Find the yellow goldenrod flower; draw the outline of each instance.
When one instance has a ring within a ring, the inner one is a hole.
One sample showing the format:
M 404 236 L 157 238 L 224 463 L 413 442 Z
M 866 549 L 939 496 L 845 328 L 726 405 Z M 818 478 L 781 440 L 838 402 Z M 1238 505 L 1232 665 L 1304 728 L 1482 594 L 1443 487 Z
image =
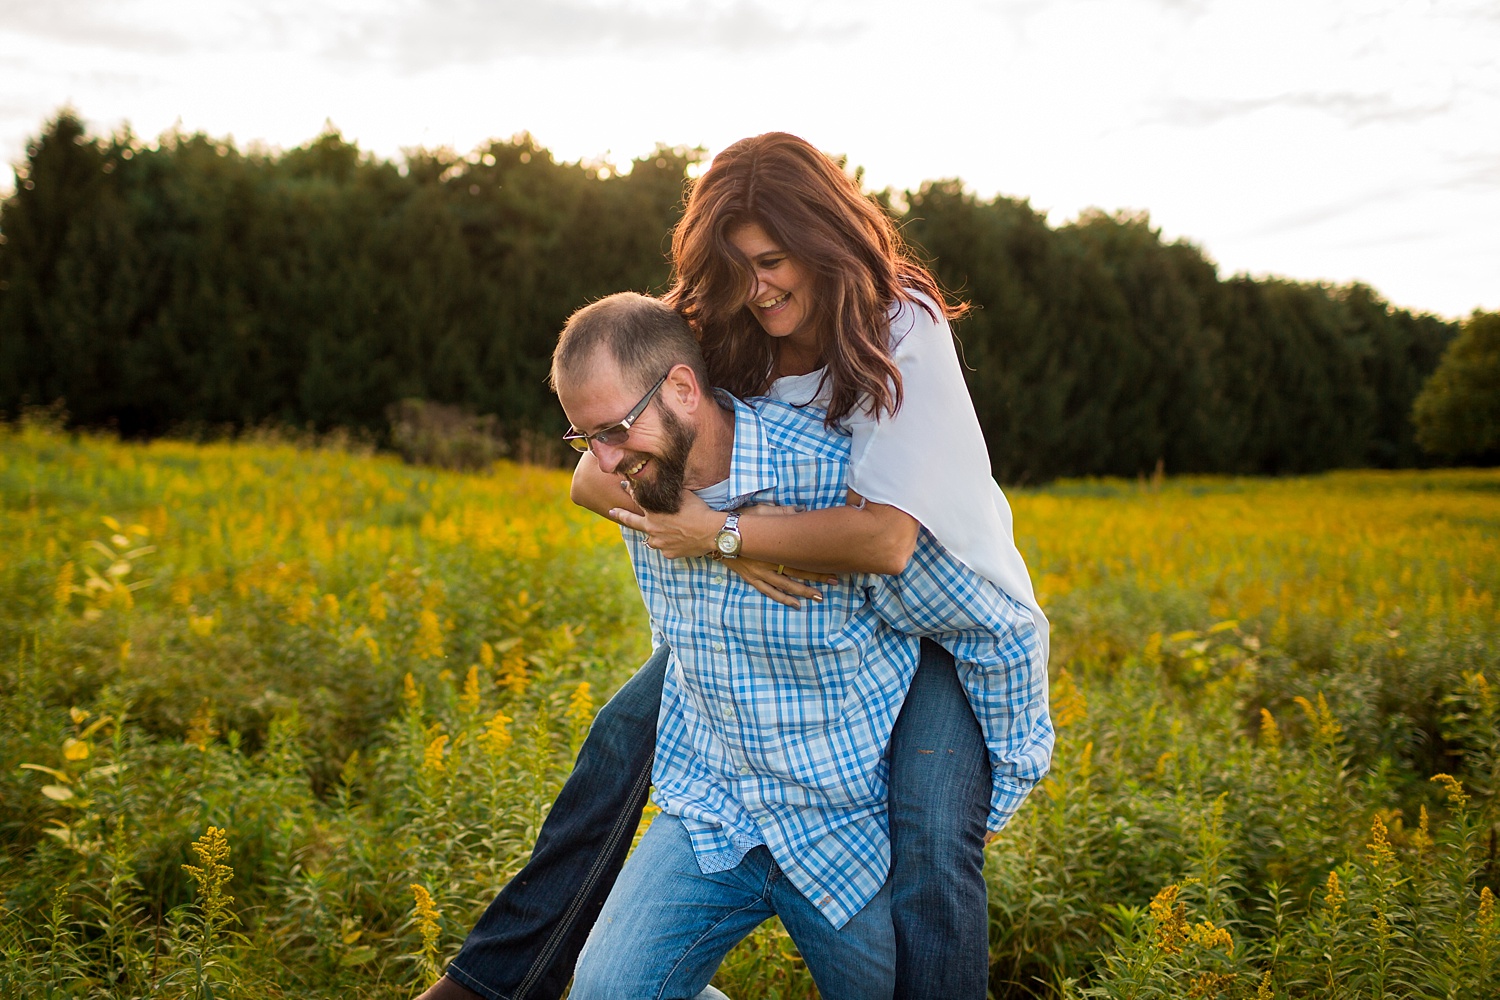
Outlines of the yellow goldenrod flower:
M 423 769 L 431 773 L 440 774 L 446 770 L 444 754 L 450 736 L 441 734 L 431 740 L 424 750 Z
M 133 594 L 129 586 L 117 580 L 107 595 L 109 605 L 123 611 L 128 611 L 134 608 L 135 604 Z
M 482 747 L 493 757 L 498 757 L 506 751 L 512 744 L 513 738 L 508 726 L 513 720 L 502 711 L 498 711 L 488 720 L 484 733 L 479 737 Z
M 1456 810 L 1462 811 L 1466 809 L 1469 798 L 1460 781 L 1452 776 L 1445 773 L 1441 773 L 1432 776 L 1429 780 L 1443 785 L 1447 792 L 1447 797 Z
M 387 620 L 388 614 L 386 595 L 378 583 L 369 585 L 369 617 L 376 622 L 383 622 Z
M 213 710 L 209 701 L 204 699 L 190 722 L 185 739 L 186 744 L 195 747 L 201 752 L 206 751 L 209 744 L 219 732 L 213 725 Z
M 416 926 L 422 941 L 419 955 L 424 971 L 425 978 L 429 980 L 436 978 L 438 973 L 437 964 L 437 943 L 440 935 L 439 912 L 428 890 L 420 884 L 413 883 L 408 886 L 413 893 L 416 918 Z
M 1420 854 L 1432 846 L 1433 842 L 1430 832 L 1430 819 L 1426 806 L 1422 804 L 1419 808 L 1419 826 L 1412 836 L 1412 843 Z
M 1218 927 L 1210 921 L 1206 920 L 1188 929 L 1188 935 L 1193 944 L 1201 949 L 1206 950 L 1217 948 L 1224 950 L 1226 954 L 1232 955 L 1234 950 L 1234 943 L 1231 933 L 1225 928 Z
M 403 700 L 408 710 L 420 712 L 423 704 L 423 695 L 416 683 L 412 672 L 407 672 L 403 679 Z
M 315 609 L 315 603 L 311 595 L 304 593 L 295 597 L 287 609 L 285 618 L 289 624 L 298 625 L 306 625 L 311 619 Z
M 433 611 L 424 609 L 419 614 L 417 636 L 414 643 L 413 652 L 420 660 L 429 660 L 442 658 L 444 656 L 442 626 L 437 614 Z
M 1336 870 L 1330 872 L 1326 880 L 1323 904 L 1323 911 L 1326 918 L 1331 919 L 1337 919 L 1341 914 L 1343 906 L 1347 898 L 1342 888 L 1338 874 Z
M 1159 780 L 1165 777 L 1168 764 L 1176 755 L 1174 751 L 1166 751 L 1159 756 L 1152 774 L 1153 779 Z
M 479 666 L 471 665 L 466 676 L 459 704 L 460 709 L 466 713 L 473 713 L 479 709 L 480 699 Z
M 1093 741 L 1089 741 L 1085 745 L 1080 757 L 1079 766 L 1079 777 L 1086 780 L 1092 773 L 1093 769 L 1092 756 L 1093 758 L 1094 745 Z
M 216 925 L 235 899 L 224 890 L 234 874 L 233 868 L 225 864 L 230 854 L 230 846 L 224 831 L 211 825 L 203 836 L 192 844 L 192 849 L 199 859 L 202 867 L 187 865 L 181 867 L 196 881 L 206 926 Z
M 1188 995 L 1191 1000 L 1213 1000 L 1232 985 L 1236 978 L 1236 974 L 1230 973 L 1224 974 L 1208 972 L 1198 974 L 1193 978 Z
M 488 641 L 482 641 L 479 654 L 480 664 L 487 669 L 493 668 L 495 661 L 495 655 L 493 646 Z
M 340 769 L 340 781 L 347 786 L 352 786 L 358 780 L 360 757 L 358 749 L 351 751 Z
M 71 762 L 76 762 L 85 760 L 90 756 L 91 750 L 90 744 L 85 741 L 69 737 L 65 739 L 62 749 L 64 759 Z
M 1261 710 L 1260 745 L 1268 750 L 1278 750 L 1281 744 L 1281 733 L 1274 717 L 1270 711 L 1263 707 Z
M 1256 996 L 1257 1000 L 1274 1000 L 1274 992 L 1272 988 L 1272 974 L 1269 969 L 1264 972 L 1259 984 Z
M 1173 884 L 1165 887 L 1155 896 L 1149 905 L 1149 914 L 1155 926 L 1157 948 L 1168 954 L 1179 954 L 1182 950 L 1182 943 L 1187 937 L 1186 905 L 1179 899 L 1180 885 Z
M 1395 863 L 1395 854 L 1388 837 L 1388 828 L 1382 817 L 1377 813 L 1373 818 L 1371 829 L 1372 840 L 1367 846 L 1370 852 L 1370 861 L 1376 868 L 1386 868 Z
M 69 561 L 60 568 L 54 589 L 54 599 L 57 606 L 65 608 L 70 605 L 76 590 L 75 582 L 76 572 L 75 562 Z
M 335 594 L 327 593 L 321 598 L 322 610 L 323 616 L 331 622 L 338 622 L 340 618 L 341 612 L 339 599 Z
M 591 687 L 590 682 L 584 681 L 577 686 L 571 696 L 567 713 L 567 717 L 572 724 L 586 726 L 593 719 L 593 704 L 590 691 Z
M 1063 667 L 1053 680 L 1050 704 L 1051 715 L 1054 728 L 1061 729 L 1087 717 L 1087 701 L 1068 670 Z
M 518 645 L 506 653 L 502 666 L 500 683 L 514 695 L 519 696 L 525 693 L 529 682 L 528 662 Z
M 1342 726 L 1331 712 L 1323 694 L 1318 692 L 1316 707 L 1304 697 L 1298 696 L 1293 699 L 1303 710 L 1318 737 L 1327 742 L 1333 742 L 1342 732 Z

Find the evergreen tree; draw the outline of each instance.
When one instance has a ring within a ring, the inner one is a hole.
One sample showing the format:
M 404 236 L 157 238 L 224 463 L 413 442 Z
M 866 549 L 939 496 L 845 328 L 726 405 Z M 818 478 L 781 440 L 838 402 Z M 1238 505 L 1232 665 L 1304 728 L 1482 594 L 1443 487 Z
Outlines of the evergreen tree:
M 1438 366 L 1417 397 L 1413 409 L 1417 441 L 1424 450 L 1443 457 L 1493 463 L 1500 459 L 1500 313 L 1475 312 L 1443 353 Z
M 528 135 L 487 143 L 465 156 L 450 150 L 407 150 L 400 165 L 365 154 L 333 129 L 286 153 L 244 152 L 206 136 L 171 133 L 148 145 L 125 133 L 106 140 L 90 137 L 75 114 L 63 110 L 29 146 L 12 196 L 0 204 L 0 417 L 63 398 L 77 423 L 144 435 L 193 428 L 271 423 L 383 430 L 389 405 L 411 396 L 493 415 L 506 438 L 554 437 L 562 422 L 544 380 L 557 330 L 576 307 L 621 288 L 660 293 L 669 279 L 667 252 L 690 169 L 703 151 L 660 147 L 621 170 L 557 160 Z M 1410 422 L 1412 401 L 1455 329 L 1441 319 L 1393 309 L 1370 289 L 1218 276 L 1214 264 L 1190 242 L 1165 242 L 1145 214 L 1089 212 L 1055 229 L 1023 199 L 979 199 L 952 179 L 873 196 L 928 256 L 942 283 L 976 307 L 957 327 L 966 376 L 998 479 L 1033 483 L 1070 475 L 1138 475 L 1152 470 L 1281 473 L 1366 464 L 1399 466 L 1421 461 Z

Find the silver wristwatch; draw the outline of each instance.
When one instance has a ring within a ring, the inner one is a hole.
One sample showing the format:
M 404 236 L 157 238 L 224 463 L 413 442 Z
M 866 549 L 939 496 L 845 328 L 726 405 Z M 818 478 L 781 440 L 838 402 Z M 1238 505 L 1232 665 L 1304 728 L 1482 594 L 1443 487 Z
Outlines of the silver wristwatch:
M 742 537 L 738 528 L 740 516 L 737 512 L 728 514 L 724 525 L 715 537 L 715 552 L 719 558 L 737 558 L 742 546 Z

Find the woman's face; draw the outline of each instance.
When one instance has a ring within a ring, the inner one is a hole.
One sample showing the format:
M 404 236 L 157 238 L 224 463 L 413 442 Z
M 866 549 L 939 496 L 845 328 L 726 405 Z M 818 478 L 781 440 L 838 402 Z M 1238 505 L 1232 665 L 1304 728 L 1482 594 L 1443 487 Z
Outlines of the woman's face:
M 788 338 L 789 343 L 810 348 L 816 346 L 815 334 L 807 320 L 811 314 L 814 280 L 804 267 L 773 241 L 760 225 L 752 222 L 742 224 L 729 232 L 728 239 L 749 261 L 753 270 L 753 283 L 747 306 L 769 337 Z

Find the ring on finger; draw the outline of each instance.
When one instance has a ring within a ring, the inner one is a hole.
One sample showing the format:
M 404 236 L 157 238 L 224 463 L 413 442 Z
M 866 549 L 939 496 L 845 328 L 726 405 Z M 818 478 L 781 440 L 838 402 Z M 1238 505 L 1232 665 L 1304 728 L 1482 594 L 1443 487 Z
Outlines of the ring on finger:
M 777 569 L 777 574 L 784 574 L 785 566 L 784 564 L 778 564 Z

